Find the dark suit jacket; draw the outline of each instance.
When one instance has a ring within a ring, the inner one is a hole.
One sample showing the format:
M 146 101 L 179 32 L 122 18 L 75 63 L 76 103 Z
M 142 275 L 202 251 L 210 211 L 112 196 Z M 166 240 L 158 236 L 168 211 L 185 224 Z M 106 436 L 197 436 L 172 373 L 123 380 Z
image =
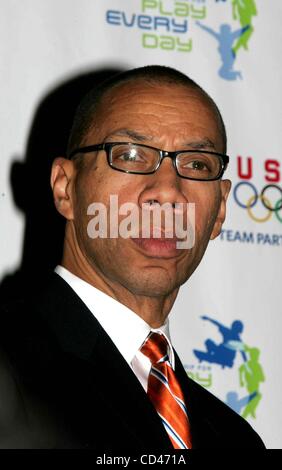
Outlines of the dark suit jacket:
M 0 318 L 0 346 L 2 350 L 0 358 L 0 448 L 89 448 L 100 452 L 128 450 L 133 452 L 172 451 L 171 444 L 158 416 L 138 380 L 107 334 L 92 314 L 68 284 L 53 272 L 43 290 L 30 299 L 2 308 Z M 184 392 L 190 419 L 194 449 L 207 448 L 213 449 L 226 448 L 264 448 L 263 443 L 247 422 L 207 391 L 189 378 L 176 354 L 176 372 Z

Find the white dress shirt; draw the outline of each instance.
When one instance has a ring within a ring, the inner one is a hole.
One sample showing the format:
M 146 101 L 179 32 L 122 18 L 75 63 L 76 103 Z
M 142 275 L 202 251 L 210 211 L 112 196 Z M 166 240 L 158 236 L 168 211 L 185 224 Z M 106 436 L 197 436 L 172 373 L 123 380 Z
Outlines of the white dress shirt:
M 150 360 L 143 354 L 139 350 L 150 332 L 161 332 L 167 339 L 169 346 L 168 354 L 170 363 L 173 369 L 175 368 L 175 360 L 169 332 L 169 324 L 168 320 L 160 327 L 155 330 L 133 311 L 118 301 L 78 277 L 60 265 L 55 268 L 55 272 L 65 280 L 76 293 L 96 318 L 113 342 L 126 361 L 130 366 L 147 393 L 148 377 L 150 372 L 151 366 Z

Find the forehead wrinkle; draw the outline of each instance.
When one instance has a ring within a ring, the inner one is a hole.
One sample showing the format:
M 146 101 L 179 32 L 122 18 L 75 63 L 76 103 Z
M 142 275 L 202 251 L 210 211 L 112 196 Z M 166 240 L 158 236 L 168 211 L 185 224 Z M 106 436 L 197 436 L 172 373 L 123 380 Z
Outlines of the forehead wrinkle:
M 169 88 L 169 95 L 160 93 L 160 100 L 158 96 L 159 88 L 153 98 L 152 96 L 148 97 L 148 91 L 152 93 L 152 87 L 145 86 L 138 89 L 138 93 L 134 87 L 123 90 L 122 89 L 115 93 L 113 93 L 104 98 L 102 110 L 107 109 L 107 113 L 116 112 L 116 108 L 120 109 L 121 105 L 123 110 L 128 109 L 132 115 L 138 114 L 140 113 L 147 117 L 152 117 L 158 120 L 162 120 L 164 114 L 169 117 L 179 114 L 179 110 L 183 105 L 183 96 L 179 97 L 173 93 L 174 88 Z M 184 89 L 185 93 L 184 99 L 191 102 L 191 108 L 188 104 L 189 111 L 197 115 L 201 112 L 206 113 L 212 113 L 216 121 L 215 110 L 208 100 L 198 92 L 194 93 L 189 90 Z M 151 110 L 155 105 L 159 108 L 158 112 Z M 195 101 L 197 105 L 197 109 L 194 111 Z M 178 85 L 175 90 L 179 90 Z M 165 91 L 167 91 L 167 87 L 165 86 Z
M 183 101 L 179 100 L 178 105 L 176 101 L 172 104 L 158 103 L 158 109 L 152 109 L 156 103 L 152 101 L 140 102 L 141 103 L 136 102 L 132 105 L 128 103 L 123 106 L 123 110 L 128 110 L 130 116 L 135 117 L 135 116 L 140 120 L 144 119 L 146 128 L 156 124 L 161 125 L 172 125 L 181 123 L 182 124 L 188 123 L 189 125 L 194 124 L 188 122 L 185 118 L 185 114 L 180 114 L 180 107 L 183 106 Z M 199 114 L 207 115 L 211 113 L 214 122 L 218 125 L 216 116 L 214 110 L 210 107 L 200 105 L 197 109 L 189 108 L 190 120 L 192 115 L 199 116 Z M 115 111 L 115 106 L 107 110 L 108 113 Z M 143 135 L 143 131 L 140 132 L 141 137 L 140 141 L 146 139 L 142 139 Z M 151 136 L 144 136 L 150 138 L 146 140 L 151 140 Z M 170 120 L 172 122 L 165 122 Z
M 173 86 L 163 83 L 160 85 L 145 83 L 141 81 L 136 83 L 124 84 L 119 85 L 116 89 L 111 90 L 104 97 L 102 104 L 105 105 L 108 110 L 117 106 L 120 107 L 120 101 L 122 101 L 122 109 L 139 107 L 145 111 L 144 107 L 157 105 L 165 110 L 174 108 L 176 113 L 179 109 L 179 105 L 183 106 L 183 99 L 191 102 L 192 108 L 196 100 L 198 105 L 198 106 L 206 108 L 205 111 L 209 110 L 215 115 L 217 114 L 212 101 L 200 90 L 196 90 L 177 84 Z M 148 91 L 150 94 L 155 87 L 156 91 L 153 97 L 148 97 Z M 179 90 L 183 92 L 181 97 L 178 96 Z M 165 103 L 163 98 L 167 101 Z
M 162 122 L 158 122 L 158 132 L 152 134 L 150 130 L 150 123 L 148 119 L 146 119 L 146 129 L 144 133 L 143 130 L 138 124 L 136 129 L 126 128 L 120 128 L 114 129 L 106 134 L 103 138 L 104 143 L 105 142 L 120 136 L 123 137 L 127 137 L 131 140 L 141 143 L 150 142 L 151 145 L 155 141 L 157 146 L 159 136 L 164 137 L 168 135 L 166 128 L 168 124 Z M 175 134 L 175 138 L 179 141 L 179 147 L 184 148 L 186 147 L 196 149 L 207 149 L 216 150 L 216 145 L 214 141 L 204 134 L 198 135 L 198 130 L 192 127 L 190 123 L 181 122 L 187 125 L 187 129 L 183 129 Z M 169 124 L 170 131 L 172 130 L 172 126 L 177 124 L 177 122 Z M 194 134 L 190 138 L 190 133 Z
M 162 87 L 156 89 L 156 92 L 153 97 L 148 97 L 148 90 L 150 94 L 152 92 L 152 88 L 142 87 L 137 90 L 132 88 L 124 90 L 118 92 L 104 98 L 103 104 L 109 109 L 117 107 L 116 106 L 120 107 L 120 103 L 122 102 L 122 108 L 140 107 L 141 110 L 145 106 L 159 106 L 165 108 L 174 108 L 178 109 L 178 106 L 183 104 L 183 97 L 178 96 L 173 93 L 173 89 L 169 88 L 169 94 L 165 93 L 166 97 L 162 92 Z M 185 98 L 192 102 L 198 99 L 197 95 L 192 95 L 185 93 Z M 176 91 L 180 88 L 176 87 Z M 158 94 L 160 94 L 160 100 L 159 98 Z M 165 98 L 166 102 L 163 102 Z
M 162 129 L 164 138 L 167 133 L 165 127 L 169 126 L 171 132 L 175 125 L 177 130 L 177 134 L 174 138 L 179 138 L 180 147 L 184 147 L 200 149 L 209 149 L 213 150 L 219 145 L 206 135 L 205 129 L 195 127 L 194 116 L 198 117 L 201 112 L 205 116 L 210 114 L 214 122 L 218 128 L 217 117 L 213 108 L 207 101 L 197 94 L 185 94 L 187 99 L 191 102 L 191 108 L 187 102 L 189 110 L 186 120 L 185 109 L 182 114 L 179 109 L 183 108 L 183 100 L 177 96 L 170 96 L 171 101 L 161 99 L 164 97 L 152 96 L 152 101 L 147 94 L 148 89 L 139 89 L 137 94 L 135 90 L 125 90 L 125 93 L 118 93 L 110 95 L 104 98 L 101 113 L 102 121 L 96 130 L 100 130 L 100 134 L 104 142 L 109 138 L 114 139 L 115 136 L 124 136 L 136 142 L 152 144 L 157 137 L 155 130 L 158 135 Z M 123 113 L 122 118 L 128 114 L 128 119 L 119 122 L 118 111 L 122 108 Z M 106 119 L 104 115 L 105 111 L 109 117 L 113 114 L 113 119 Z

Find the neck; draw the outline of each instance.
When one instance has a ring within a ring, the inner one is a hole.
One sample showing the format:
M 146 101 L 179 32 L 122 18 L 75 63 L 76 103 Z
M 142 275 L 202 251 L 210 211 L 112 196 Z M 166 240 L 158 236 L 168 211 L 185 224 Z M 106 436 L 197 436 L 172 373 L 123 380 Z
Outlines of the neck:
M 66 240 L 65 241 L 64 250 L 62 262 L 62 266 L 81 279 L 115 299 L 129 308 L 142 318 L 148 324 L 153 328 L 158 328 L 164 324 L 173 305 L 177 295 L 179 288 L 175 289 L 166 295 L 158 296 L 137 295 L 129 290 L 124 286 L 107 278 L 97 267 L 92 265 L 83 255 L 76 244 L 75 247 Z

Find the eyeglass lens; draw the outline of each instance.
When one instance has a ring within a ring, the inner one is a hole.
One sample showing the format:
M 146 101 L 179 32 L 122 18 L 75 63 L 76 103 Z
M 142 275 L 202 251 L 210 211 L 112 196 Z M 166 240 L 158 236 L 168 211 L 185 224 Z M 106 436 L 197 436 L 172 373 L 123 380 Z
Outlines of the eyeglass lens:
M 136 173 L 148 173 L 153 172 L 157 168 L 160 161 L 160 155 L 159 150 L 140 145 L 118 144 L 112 146 L 110 157 L 112 167 L 125 171 Z M 204 153 L 200 151 L 190 152 L 191 151 L 178 154 L 176 158 L 176 164 L 178 172 L 182 176 L 195 179 L 212 179 L 217 177 L 221 171 L 222 167 L 222 161 L 219 155 Z

